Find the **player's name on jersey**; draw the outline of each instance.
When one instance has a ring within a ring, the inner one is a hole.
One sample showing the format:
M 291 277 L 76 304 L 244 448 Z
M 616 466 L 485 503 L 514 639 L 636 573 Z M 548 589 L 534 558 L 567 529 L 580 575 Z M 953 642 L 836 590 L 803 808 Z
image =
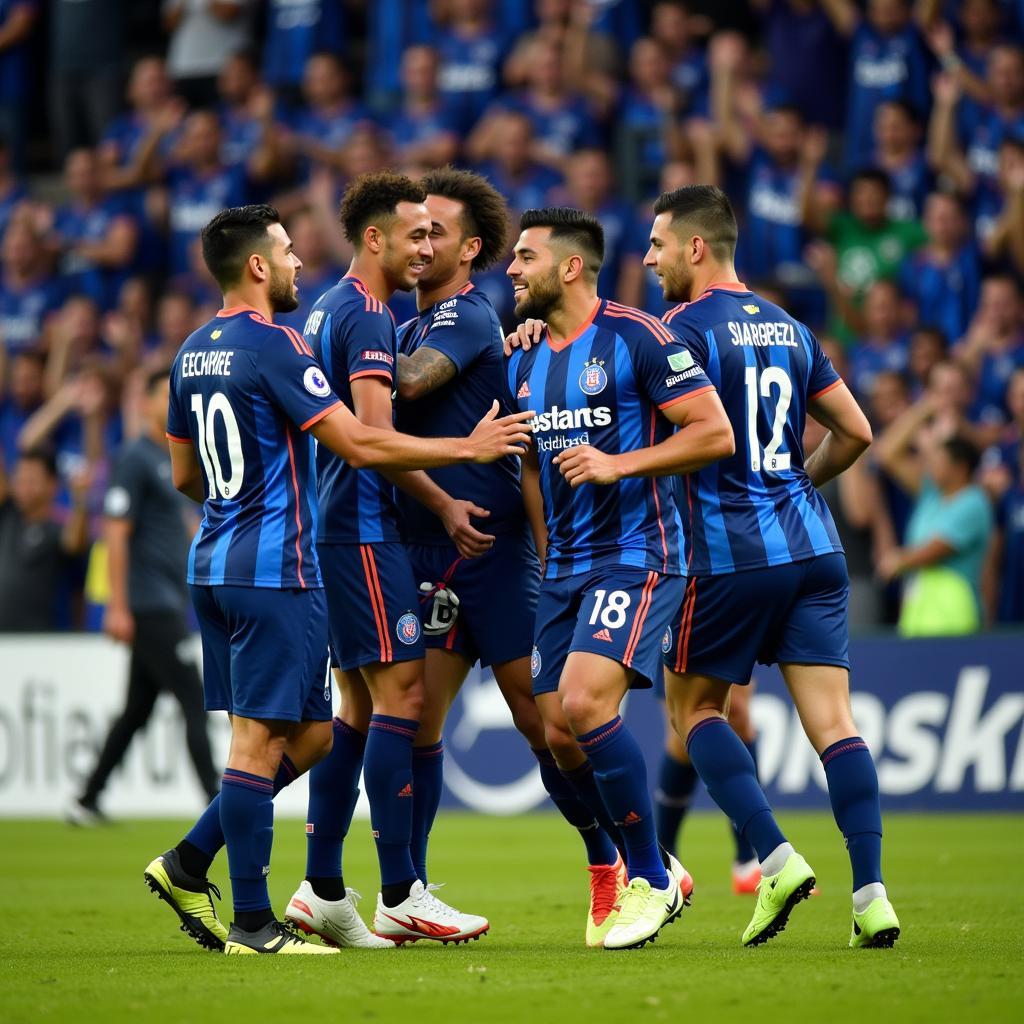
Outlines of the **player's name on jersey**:
M 727 326 L 734 346 L 755 346 L 760 347 L 777 345 L 778 346 L 797 347 L 794 324 L 785 322 L 742 322 L 728 321 Z
M 181 365 L 181 374 L 183 378 L 205 376 L 229 376 L 231 371 L 231 362 L 234 354 L 233 350 L 210 350 L 206 351 L 188 351 L 183 354 Z

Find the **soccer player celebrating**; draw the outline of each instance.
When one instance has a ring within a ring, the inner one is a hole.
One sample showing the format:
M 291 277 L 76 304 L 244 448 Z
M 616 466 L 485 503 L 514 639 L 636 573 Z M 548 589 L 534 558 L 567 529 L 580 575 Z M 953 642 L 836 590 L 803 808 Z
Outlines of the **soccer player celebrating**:
M 635 948 L 653 939 L 663 925 L 679 915 L 693 885 L 684 868 L 671 856 L 662 857 L 657 841 L 643 755 L 617 711 L 630 686 L 649 686 L 661 669 L 661 640 L 683 594 L 683 537 L 671 475 L 696 469 L 733 452 L 732 431 L 712 384 L 669 328 L 645 313 L 597 298 L 596 282 L 603 258 L 603 231 L 597 219 L 576 209 L 527 210 L 508 274 L 512 280 L 518 315 L 546 320 L 545 338 L 537 347 L 513 353 L 506 372 L 510 394 L 520 407 L 535 403 L 541 411 L 533 422 L 535 448 L 524 462 L 522 494 L 545 569 L 538 602 L 532 665 L 535 697 L 547 724 L 565 717 L 582 752 L 592 762 L 598 790 L 626 846 L 629 884 L 620 897 L 619 913 L 602 941 L 605 949 Z
M 423 705 L 423 645 L 417 584 L 401 539 L 392 486 L 393 482 L 439 517 L 446 530 L 461 538 L 474 535 L 468 515 L 484 511 L 470 502 L 454 500 L 424 473 L 383 474 L 353 467 L 322 447 L 318 454 L 320 517 L 317 545 L 326 585 L 331 642 L 342 698 L 342 715 L 334 721 L 333 753 L 311 772 L 307 838 L 307 874 L 285 912 L 299 927 L 345 946 L 373 947 L 420 939 L 461 942 L 485 933 L 489 926 L 485 918 L 460 913 L 439 900 L 418 876 L 411 849 L 416 787 L 413 751 Z M 401 175 L 381 171 L 359 177 L 350 185 L 342 201 L 339 219 L 355 251 L 349 273 L 316 301 L 305 328 L 306 337 L 336 393 L 362 423 L 393 431 L 393 394 L 397 348 L 395 323 L 386 303 L 394 291 L 413 288 L 433 257 L 424 187 Z M 366 785 L 381 875 L 373 935 L 366 930 L 342 882 L 342 849 L 357 797 L 360 768 Z
M 668 664 L 666 690 L 673 721 L 710 793 L 758 853 L 762 877 L 755 913 L 742 938 L 745 945 L 758 945 L 782 931 L 794 906 L 809 895 L 816 877 L 780 830 L 758 783 L 751 755 L 725 720 L 732 685 L 747 685 L 755 662 L 778 663 L 808 737 L 822 760 L 836 822 L 845 837 L 853 872 L 853 924 L 850 946 L 893 946 L 900 926 L 881 879 L 881 821 L 876 771 L 868 747 L 858 734 L 850 713 L 847 609 L 849 588 L 845 558 L 828 507 L 815 488 L 848 468 L 871 443 L 871 429 L 860 408 L 806 327 L 738 282 L 733 265 L 738 228 L 726 194 L 712 186 L 688 186 L 659 197 L 645 262 L 659 276 L 666 299 L 684 301 L 664 318 L 680 332 L 691 356 L 705 367 L 737 429 L 735 453 L 716 465 L 694 472 L 682 481 L 691 513 L 688 532 L 689 578 Z M 805 463 L 802 441 L 808 412 L 830 431 Z
M 316 552 L 315 466 L 313 438 L 356 466 L 432 467 L 468 460 L 490 461 L 515 451 L 529 436 L 512 416 L 495 421 L 497 405 L 469 438 L 424 440 L 362 424 L 335 396 L 307 345 L 295 331 L 272 324 L 274 313 L 293 310 L 298 303 L 295 279 L 301 265 L 273 207 L 261 205 L 222 210 L 202 231 L 203 258 L 224 293 L 224 309 L 186 340 L 173 363 L 167 425 L 174 486 L 204 506 L 204 516 L 189 557 L 188 580 L 202 635 L 206 709 L 229 711 L 233 740 L 220 792 L 184 840 L 145 868 L 146 883 L 179 915 L 184 930 L 203 946 L 235 954 L 325 954 L 332 950 L 305 942 L 273 917 L 267 886 L 273 831 L 272 795 L 330 750 L 331 693 L 326 685 L 326 609 Z M 206 875 L 213 858 L 226 840 L 235 917 L 229 933 L 216 916 Z
M 587 926 L 587 944 L 600 946 L 601 932 L 615 922 L 608 917 L 625 882 L 625 866 L 608 830 L 618 836 L 596 791 L 592 770 L 563 726 L 552 739 L 569 745 L 558 753 L 560 761 L 578 766 L 573 777 L 563 776 L 547 744 L 544 725 L 533 698 L 530 663 L 540 571 L 535 549 L 526 527 L 517 460 L 506 459 L 486 467 L 431 471 L 430 476 L 448 491 L 473 500 L 482 534 L 470 524 L 465 535 L 452 539 L 441 521 L 416 501 L 397 495 L 414 576 L 421 584 L 426 654 L 424 708 L 413 752 L 413 858 L 418 877 L 426 883 L 428 839 L 441 796 L 443 772 L 442 730 L 451 704 L 474 662 L 490 665 L 516 725 L 538 759 L 542 781 L 557 808 L 582 837 L 588 854 L 591 895 Z M 474 423 L 505 386 L 501 327 L 489 299 L 470 282 L 471 271 L 485 270 L 505 253 L 508 230 L 507 203 L 485 178 L 467 171 L 447 168 L 431 172 L 422 179 L 432 224 L 430 236 L 433 255 L 420 276 L 416 292 L 420 315 L 400 328 L 398 426 L 424 436 L 442 436 Z

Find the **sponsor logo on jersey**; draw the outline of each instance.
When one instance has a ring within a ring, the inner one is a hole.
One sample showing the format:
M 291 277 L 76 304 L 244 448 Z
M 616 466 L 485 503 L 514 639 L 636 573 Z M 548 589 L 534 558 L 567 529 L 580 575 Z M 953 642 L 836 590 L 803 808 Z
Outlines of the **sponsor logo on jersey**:
M 608 426 L 612 421 L 611 409 L 605 406 L 593 407 L 585 407 L 577 409 L 562 409 L 554 405 L 547 411 L 539 414 L 529 423 L 534 433 L 543 433 L 558 430 L 569 430 Z
M 670 353 L 667 358 L 670 369 L 676 372 L 681 372 L 687 370 L 695 365 L 692 355 L 687 349 L 683 351 Z
M 438 310 L 442 310 L 441 311 L 450 309 L 456 306 L 458 302 L 458 298 L 452 298 L 438 305 Z
M 309 366 L 306 370 L 303 377 L 303 382 L 304 386 L 308 392 L 317 397 L 325 397 L 330 394 L 331 390 L 330 386 L 321 370 L 315 366 Z
M 682 373 L 674 374 L 665 379 L 665 385 L 670 387 L 701 374 L 703 371 L 701 367 L 695 365 L 690 369 Z
M 517 393 L 517 399 L 527 398 L 531 397 L 531 393 L 528 382 L 524 380 Z
M 612 636 L 608 628 L 603 628 L 592 635 L 592 638 L 608 642 L 613 642 Z
M 672 631 L 670 626 L 666 630 L 662 638 L 661 649 L 663 654 L 668 654 L 672 646 Z
M 579 387 L 585 394 L 592 396 L 601 393 L 606 387 L 608 383 L 607 374 L 603 367 L 603 360 L 594 359 L 586 362 L 579 378 Z
M 394 361 L 393 356 L 388 352 L 381 350 L 363 350 L 360 355 L 361 360 L 383 362 L 389 365 L 393 365 Z
M 307 336 L 317 334 L 320 328 L 325 315 L 325 311 L 321 309 L 314 309 L 309 315 L 303 329 L 303 334 Z
M 542 661 L 540 653 L 537 647 L 534 645 L 531 655 L 531 677 L 536 678 L 539 676 L 542 668 Z
M 420 638 L 420 622 L 418 617 L 412 612 L 407 612 L 400 617 L 396 625 L 396 634 L 400 642 L 406 645 L 412 645 Z

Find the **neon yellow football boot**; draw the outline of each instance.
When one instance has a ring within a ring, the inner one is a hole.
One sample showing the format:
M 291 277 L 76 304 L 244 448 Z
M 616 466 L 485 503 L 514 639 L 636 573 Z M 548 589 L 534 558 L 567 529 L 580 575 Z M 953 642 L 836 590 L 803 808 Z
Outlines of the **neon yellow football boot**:
M 204 948 L 217 951 L 223 950 L 228 933 L 227 929 L 217 916 L 212 897 L 221 898 L 218 888 L 206 879 L 199 879 L 187 874 L 182 867 L 176 850 L 172 849 L 154 859 L 145 869 L 144 878 L 149 888 L 179 916 L 181 930 L 190 936 L 196 943 Z
M 815 884 L 815 876 L 813 870 L 799 853 L 793 852 L 788 858 L 780 871 L 770 876 L 763 876 L 758 886 L 757 904 L 752 918 L 742 936 L 743 944 L 749 946 L 759 945 L 774 937 L 785 928 L 792 909 L 800 902 L 809 897 Z
M 267 955 L 271 954 L 294 955 L 329 955 L 341 953 L 337 946 L 318 945 L 308 941 L 295 929 L 277 920 L 272 920 L 256 931 L 244 931 L 233 923 L 224 948 L 225 955 Z
M 590 874 L 590 902 L 586 930 L 586 946 L 598 949 L 604 945 L 604 938 L 614 925 L 618 918 L 620 907 L 620 898 L 628 883 L 626 867 L 620 855 L 614 865 L 591 865 L 587 867 Z
M 900 936 L 900 924 L 893 907 L 886 897 L 878 897 L 871 902 L 863 913 L 854 912 L 849 946 L 855 948 L 891 948 Z

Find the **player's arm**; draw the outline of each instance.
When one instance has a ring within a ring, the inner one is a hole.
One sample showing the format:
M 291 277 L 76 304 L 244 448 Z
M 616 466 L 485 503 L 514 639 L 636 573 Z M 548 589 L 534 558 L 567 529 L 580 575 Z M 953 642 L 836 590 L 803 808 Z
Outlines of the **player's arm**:
M 385 468 L 381 474 L 419 502 L 441 520 L 460 553 L 465 557 L 476 557 L 487 551 L 493 543 L 495 537 L 478 532 L 472 525 L 471 517 L 487 517 L 489 512 L 468 501 L 454 499 L 422 470 L 405 471 Z M 355 414 L 362 424 L 393 431 L 391 387 L 390 376 L 364 375 L 350 382 Z
M 805 462 L 805 470 L 814 486 L 819 487 L 851 466 L 872 443 L 872 430 L 866 417 L 846 385 L 840 381 L 823 393 L 810 399 L 809 410 L 812 417 L 829 430 L 819 446 Z
M 457 374 L 458 370 L 454 362 L 446 355 L 436 349 L 423 345 L 411 355 L 398 354 L 397 361 L 398 375 L 397 390 L 399 398 L 405 401 L 413 401 L 433 392 L 454 378 Z
M 538 458 L 535 449 L 531 446 L 521 458 L 521 487 L 524 507 L 542 568 L 546 561 L 548 534 L 540 485 L 540 474 Z
M 563 476 L 574 488 L 584 483 L 612 484 L 625 477 L 656 477 L 691 473 L 717 460 L 731 456 L 736 451 L 733 430 L 716 391 L 710 387 L 692 393 L 661 410 L 663 414 L 679 428 L 672 436 L 655 445 L 615 455 L 606 453 L 590 446 L 579 446 L 562 452 L 555 459 Z
M 178 491 L 200 504 L 205 501 L 206 495 L 201 469 L 195 450 L 190 440 L 174 437 L 168 436 L 171 460 L 173 485 Z

